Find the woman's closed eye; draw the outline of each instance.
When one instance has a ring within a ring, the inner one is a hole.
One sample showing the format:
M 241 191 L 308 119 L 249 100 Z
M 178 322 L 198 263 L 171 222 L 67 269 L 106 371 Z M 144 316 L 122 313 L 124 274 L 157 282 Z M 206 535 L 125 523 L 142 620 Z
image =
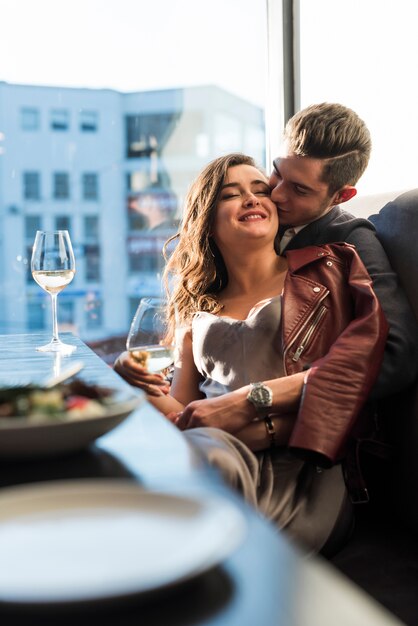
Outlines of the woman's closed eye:
M 223 194 L 220 199 L 223 200 L 227 200 L 233 198 L 239 197 L 241 195 L 238 193 L 226 193 L 228 194 Z
M 266 183 L 260 181 L 252 188 L 252 192 L 256 195 L 268 196 L 272 193 L 271 192 L 270 186 Z

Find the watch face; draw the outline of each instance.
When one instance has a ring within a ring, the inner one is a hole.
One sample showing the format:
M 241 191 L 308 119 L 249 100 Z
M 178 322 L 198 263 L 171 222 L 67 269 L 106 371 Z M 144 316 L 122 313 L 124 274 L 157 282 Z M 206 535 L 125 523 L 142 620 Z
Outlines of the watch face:
M 272 392 L 267 386 L 263 385 L 254 385 L 251 390 L 249 395 L 249 399 L 257 406 L 264 407 L 268 407 L 272 405 Z

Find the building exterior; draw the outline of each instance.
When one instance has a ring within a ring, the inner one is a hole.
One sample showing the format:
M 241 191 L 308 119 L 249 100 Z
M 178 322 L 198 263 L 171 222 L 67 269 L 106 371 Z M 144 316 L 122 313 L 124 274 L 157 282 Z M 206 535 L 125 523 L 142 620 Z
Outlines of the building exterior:
M 161 245 L 176 228 L 187 188 L 198 171 L 212 158 L 233 150 L 250 153 L 260 164 L 264 163 L 264 117 L 261 109 L 215 86 L 208 86 L 129 93 L 104 90 L 17 85 L 0 82 L 0 333 L 11 333 L 49 329 L 51 323 L 49 298 L 32 279 L 30 272 L 31 248 L 37 229 L 69 229 L 78 266 L 75 279 L 58 297 L 59 328 L 70 328 L 87 341 L 125 333 L 139 298 L 159 294 L 162 262 Z

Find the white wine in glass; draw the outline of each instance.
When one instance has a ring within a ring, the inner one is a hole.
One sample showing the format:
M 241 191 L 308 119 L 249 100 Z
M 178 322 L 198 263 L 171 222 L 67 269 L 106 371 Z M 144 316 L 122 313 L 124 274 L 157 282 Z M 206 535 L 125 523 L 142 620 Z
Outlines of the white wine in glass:
M 37 350 L 44 352 L 59 352 L 63 354 L 71 354 L 77 347 L 63 343 L 59 338 L 57 318 L 57 295 L 73 280 L 75 273 L 75 260 L 69 233 L 65 230 L 58 231 L 37 231 L 32 253 L 31 266 L 32 276 L 41 288 L 50 294 L 52 307 L 53 336 L 48 344 L 38 347 Z
M 166 341 L 165 301 L 160 298 L 143 298 L 140 302 L 131 324 L 127 339 L 126 346 L 132 357 L 136 361 L 150 373 L 164 373 L 174 363 L 174 346 Z

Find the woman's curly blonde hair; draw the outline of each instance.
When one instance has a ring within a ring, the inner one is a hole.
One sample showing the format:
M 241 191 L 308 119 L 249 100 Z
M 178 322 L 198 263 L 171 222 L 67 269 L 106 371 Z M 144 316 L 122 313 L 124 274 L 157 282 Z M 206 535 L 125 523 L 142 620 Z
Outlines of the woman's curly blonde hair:
M 226 268 L 222 257 L 211 235 L 219 195 L 227 172 L 230 167 L 244 164 L 256 167 L 265 175 L 252 158 L 240 153 L 233 153 L 218 158 L 209 163 L 202 171 L 191 186 L 186 198 L 180 231 L 166 242 L 164 250 L 167 261 L 164 273 L 164 281 L 168 302 L 168 336 L 173 338 L 175 327 L 190 324 L 193 314 L 200 310 L 216 313 L 222 308 L 216 296 L 226 286 L 228 279 Z M 172 253 L 168 254 L 169 243 L 178 240 Z

